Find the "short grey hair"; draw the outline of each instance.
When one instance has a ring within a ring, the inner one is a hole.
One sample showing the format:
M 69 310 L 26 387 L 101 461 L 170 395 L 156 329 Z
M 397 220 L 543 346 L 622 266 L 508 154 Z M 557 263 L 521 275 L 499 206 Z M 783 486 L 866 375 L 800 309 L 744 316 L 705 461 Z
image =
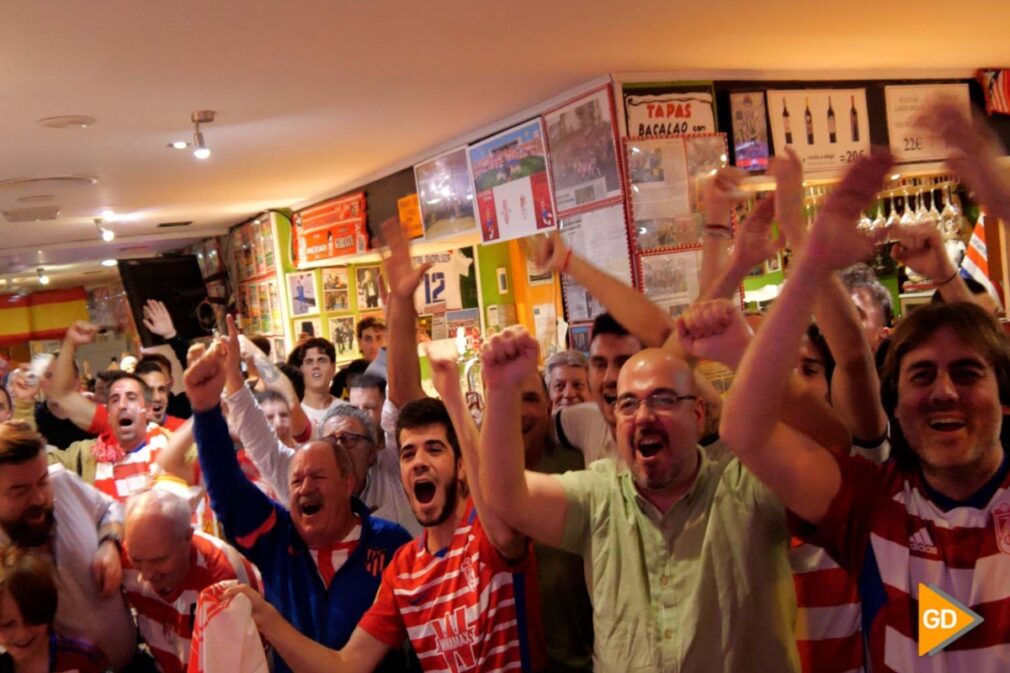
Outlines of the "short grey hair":
M 323 428 L 330 419 L 339 417 L 344 418 L 351 418 L 357 420 L 363 427 L 367 436 L 374 445 L 378 445 L 378 429 L 372 417 L 366 412 L 348 403 L 342 403 L 327 411 L 319 428 Z
M 183 498 L 176 494 L 162 488 L 149 488 L 133 494 L 128 500 L 126 506 L 126 521 L 129 522 L 132 516 L 160 516 L 165 518 L 170 522 L 172 531 L 178 539 L 187 535 L 191 527 L 191 519 L 192 515 L 189 503 Z
M 588 360 L 583 353 L 573 350 L 564 350 L 556 353 L 547 360 L 545 364 L 544 376 L 545 381 L 549 381 L 552 370 L 560 366 L 570 366 L 584 369 L 588 373 L 589 366 Z

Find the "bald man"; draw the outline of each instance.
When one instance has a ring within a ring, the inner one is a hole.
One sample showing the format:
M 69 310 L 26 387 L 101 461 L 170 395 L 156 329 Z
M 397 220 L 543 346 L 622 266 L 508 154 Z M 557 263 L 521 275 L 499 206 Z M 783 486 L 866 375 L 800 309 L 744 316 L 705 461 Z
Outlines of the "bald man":
M 537 363 L 537 343 L 520 327 L 497 335 L 485 346 L 482 361 L 488 396 L 480 449 L 481 473 L 495 476 L 480 483 L 488 506 L 511 526 L 538 541 L 582 556 L 593 609 L 595 635 L 594 668 L 597 672 L 644 670 L 732 671 L 745 670 L 797 671 L 798 663 L 791 626 L 796 609 L 786 552 L 788 539 L 782 504 L 733 458 L 704 453 L 698 445 L 706 416 L 690 365 L 665 350 L 648 349 L 631 356 L 619 371 L 613 405 L 618 458 L 603 458 L 584 470 L 557 475 L 524 471 L 520 388 Z
M 191 529 L 190 507 L 185 499 L 155 484 L 155 488 L 133 495 L 127 503 L 123 558 L 124 576 L 123 582 L 128 601 L 137 613 L 139 630 L 164 673 L 181 673 L 187 669 L 197 600 L 201 590 L 222 580 L 237 580 L 262 591 L 258 569 L 222 540 Z

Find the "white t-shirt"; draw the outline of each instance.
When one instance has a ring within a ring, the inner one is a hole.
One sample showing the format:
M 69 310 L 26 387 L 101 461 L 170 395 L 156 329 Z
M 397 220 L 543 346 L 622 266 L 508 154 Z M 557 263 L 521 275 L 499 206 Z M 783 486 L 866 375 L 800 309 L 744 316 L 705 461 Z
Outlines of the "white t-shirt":
M 433 262 L 434 266 L 427 271 L 414 296 L 415 306 L 419 313 L 424 313 L 427 306 L 444 303 L 447 310 L 454 310 L 462 308 L 462 301 L 460 287 L 460 276 L 469 276 L 473 260 L 467 257 L 456 249 L 448 252 L 414 258 L 415 263 Z
M 309 406 L 303 403 L 301 406 L 306 415 L 309 419 L 312 426 L 312 430 L 311 439 L 316 439 L 322 437 L 322 426 L 325 417 L 330 410 L 342 404 L 346 404 L 346 402 L 335 397 L 331 397 L 331 402 L 325 409 L 317 409 Z
M 583 453 L 586 466 L 595 461 L 604 458 L 617 458 L 616 438 L 595 401 L 571 406 L 562 408 L 555 414 L 554 431 L 556 440 L 562 445 L 579 450 Z

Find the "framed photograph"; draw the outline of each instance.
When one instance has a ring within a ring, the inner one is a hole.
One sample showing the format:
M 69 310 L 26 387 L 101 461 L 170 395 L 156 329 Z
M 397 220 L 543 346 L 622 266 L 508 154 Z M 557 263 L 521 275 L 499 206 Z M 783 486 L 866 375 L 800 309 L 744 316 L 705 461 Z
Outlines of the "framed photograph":
M 292 273 L 287 276 L 292 316 L 295 317 L 319 312 L 319 305 L 313 271 L 306 272 Z
M 643 293 L 666 311 L 671 317 L 675 317 L 686 310 L 699 294 L 698 274 L 701 264 L 701 248 L 674 252 L 639 255 L 640 275 Z
M 324 309 L 327 312 L 337 312 L 350 310 L 348 271 L 346 267 L 324 268 L 322 274 Z
M 328 319 L 328 330 L 327 337 L 334 344 L 337 362 L 353 359 L 357 356 L 358 351 L 356 347 L 355 320 L 353 316 Z
M 295 324 L 296 336 L 304 334 L 310 337 L 325 337 L 322 331 L 321 323 L 321 319 L 317 317 L 309 319 L 296 319 Z
M 751 172 L 767 170 L 770 150 L 765 95 L 763 91 L 730 93 L 730 102 L 733 132 L 734 164 L 738 167 Z
M 618 164 L 617 137 L 612 91 L 609 84 L 546 113 L 544 119 L 556 206 L 559 216 L 576 209 L 592 207 L 622 197 L 622 186 Z
M 358 266 L 355 271 L 356 277 L 356 286 L 357 308 L 358 312 L 370 309 L 382 309 L 383 305 L 380 289 L 381 285 L 384 281 L 382 277 L 380 265 L 370 265 L 368 266 Z
M 625 141 L 628 170 L 627 177 L 631 208 L 631 228 L 635 247 L 640 251 L 693 247 L 701 244 L 702 228 L 701 200 L 704 178 L 727 163 L 725 134 L 701 134 L 703 135 Z
M 574 323 L 569 326 L 568 336 L 569 342 L 569 347 L 573 350 L 579 351 L 588 357 L 590 348 L 592 323 L 587 322 L 585 323 Z
M 463 147 L 438 156 L 416 165 L 414 169 L 425 240 L 436 240 L 453 236 L 473 230 L 476 226 L 473 196 L 473 185 L 467 155 L 467 149 Z
M 782 260 L 781 253 L 776 253 L 774 256 L 764 262 L 764 273 L 774 273 L 782 270 Z
M 547 166 L 546 150 L 541 120 L 538 118 L 514 127 L 469 147 L 468 154 L 473 176 L 478 218 L 484 242 L 501 241 L 524 237 L 555 227 L 552 195 Z

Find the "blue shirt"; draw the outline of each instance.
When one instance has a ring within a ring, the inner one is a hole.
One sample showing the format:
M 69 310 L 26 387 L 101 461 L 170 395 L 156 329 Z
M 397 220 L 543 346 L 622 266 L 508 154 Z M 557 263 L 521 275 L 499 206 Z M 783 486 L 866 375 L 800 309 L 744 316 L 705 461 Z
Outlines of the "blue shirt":
M 226 538 L 257 565 L 262 575 L 267 600 L 302 634 L 330 648 L 339 649 L 345 645 L 361 617 L 371 605 L 381 581 L 382 573 L 399 547 L 410 540 L 409 534 L 398 524 L 370 516 L 368 509 L 357 499 L 352 499 L 352 508 L 361 518 L 362 526 L 359 544 L 348 560 L 334 575 L 328 589 L 323 583 L 307 546 L 300 536 L 287 509 L 270 499 L 246 478 L 238 462 L 225 420 L 218 407 L 208 412 L 194 412 L 194 432 L 199 452 L 200 463 L 213 509 L 223 526 Z M 276 657 L 277 671 L 291 670 Z

